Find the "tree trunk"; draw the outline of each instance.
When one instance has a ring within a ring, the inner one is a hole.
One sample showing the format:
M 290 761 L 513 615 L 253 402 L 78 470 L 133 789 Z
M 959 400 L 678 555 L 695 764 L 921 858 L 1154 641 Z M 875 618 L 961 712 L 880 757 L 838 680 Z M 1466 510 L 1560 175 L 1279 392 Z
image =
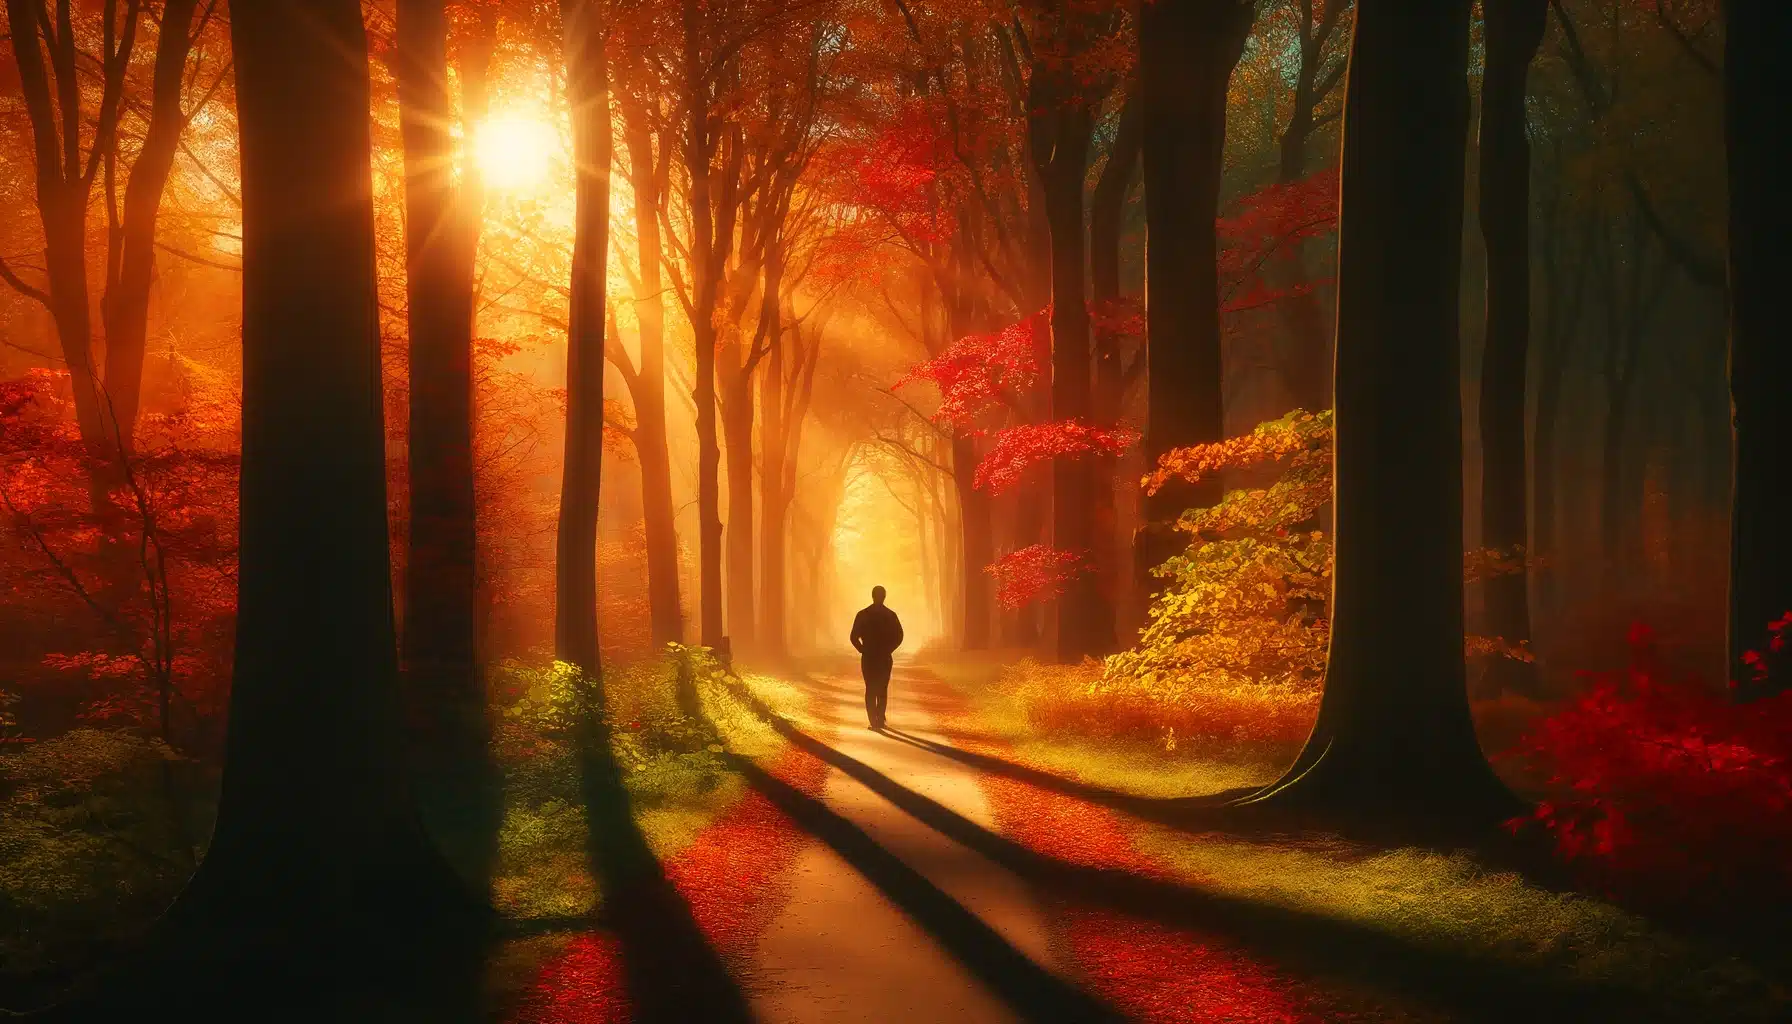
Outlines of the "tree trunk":
M 632 104 L 624 104 L 625 126 L 630 154 L 631 182 L 640 216 L 636 217 L 640 292 L 635 296 L 639 331 L 640 362 L 631 394 L 636 418 L 635 445 L 640 461 L 652 636 L 656 647 L 683 640 L 683 616 L 680 593 L 677 543 L 665 409 L 664 322 L 661 239 L 658 209 L 664 194 L 655 166 L 651 128 L 645 111 Z
M 118 240 L 118 277 L 107 287 L 102 310 L 106 336 L 105 385 L 121 448 L 130 451 L 140 400 L 150 292 L 155 270 L 154 247 L 160 204 L 186 121 L 181 105 L 184 76 L 192 42 L 190 28 L 197 5 L 196 0 L 172 0 L 164 6 L 159 30 L 152 82 L 151 108 L 142 144 L 127 181 Z
M 989 496 L 974 486 L 975 470 L 978 463 L 976 434 L 955 428 L 952 439 L 953 484 L 959 510 L 961 534 L 960 559 L 963 614 L 961 643 L 966 651 L 984 650 L 990 648 L 992 602 L 989 577 L 984 568 L 995 560 Z
M 1485 820 L 1511 812 L 1514 802 L 1482 756 L 1469 713 L 1464 655 L 1462 463 L 1458 315 L 1468 98 L 1466 80 L 1470 0 L 1359 0 L 1345 101 L 1336 372 L 1336 543 L 1332 633 L 1319 719 L 1298 760 L 1281 781 L 1245 800 L 1430 823 Z
M 789 498 L 784 489 L 787 426 L 784 420 L 784 354 L 782 345 L 773 344 L 760 384 L 760 402 L 763 418 L 760 458 L 761 501 L 760 546 L 759 637 L 762 650 L 767 657 L 781 661 L 789 656 L 785 623 L 785 529 Z
M 447 937 L 453 910 L 472 906 L 419 827 L 403 768 L 389 556 L 370 156 L 369 83 L 361 8 L 351 0 L 317 0 L 307 4 L 247 4 L 232 10 L 243 202 L 243 428 L 237 634 L 224 770 L 216 826 L 207 858 L 170 917 L 216 940 L 215 955 L 305 979 L 305 985 L 381 978 L 377 965 L 417 956 Z M 243 975 L 228 969 L 206 973 L 266 997 Z M 189 995 L 215 1012 L 217 994 L 207 985 Z
M 556 658 L 574 664 L 594 679 L 600 672 L 597 609 L 596 554 L 602 447 L 606 274 L 610 220 L 609 195 L 612 144 L 604 29 L 594 0 L 562 0 L 567 70 L 577 172 L 574 252 L 571 270 L 567 365 L 567 424 L 556 550 Z
M 1148 412 L 1143 450 L 1149 467 L 1171 449 L 1223 438 L 1222 361 L 1218 300 L 1216 219 L 1224 148 L 1227 87 L 1253 20 L 1254 4 L 1235 0 L 1161 0 L 1140 9 L 1139 58 L 1147 229 L 1146 259 Z M 1171 484 L 1145 500 L 1145 523 L 1134 540 L 1135 575 L 1143 587 L 1152 584 L 1148 571 L 1176 552 L 1179 542 L 1172 525 L 1187 507 L 1213 504 L 1221 497 L 1217 480 L 1200 485 Z
M 750 372 L 738 363 L 739 351 L 731 351 L 723 378 L 728 381 L 721 412 L 727 470 L 728 516 L 725 531 L 726 549 L 726 621 L 731 650 L 738 652 L 752 648 L 756 640 L 754 573 L 753 399 Z
M 1733 476 L 1729 648 L 1731 668 L 1744 696 L 1763 692 L 1741 660 L 1744 652 L 1767 650 L 1767 625 L 1792 609 L 1792 476 L 1786 471 L 1785 444 L 1792 430 L 1792 350 L 1780 298 L 1787 276 L 1786 240 L 1792 233 L 1792 198 L 1784 184 L 1792 108 L 1783 65 L 1785 48 L 1792 39 L 1792 7 L 1774 0 L 1726 0 L 1725 120 L 1729 203 L 1729 361 L 1733 427 Z M 1783 689 L 1789 682 L 1782 654 L 1775 684 Z
M 1051 419 L 1089 423 L 1092 413 L 1090 324 L 1085 286 L 1084 185 L 1092 120 L 1088 107 L 1066 82 L 1053 91 L 1049 156 L 1040 168 L 1051 240 L 1052 322 Z M 1071 578 L 1056 603 L 1058 661 L 1072 665 L 1086 656 L 1105 652 L 1113 646 L 1113 606 L 1104 601 L 1091 564 Z M 1052 462 L 1052 546 L 1089 561 L 1094 543 L 1095 477 L 1089 460 L 1061 457 Z
M 405 171 L 407 297 L 409 330 L 409 549 L 405 564 L 403 650 L 405 671 L 413 687 L 414 706 L 428 721 L 423 730 L 426 748 L 445 740 L 450 721 L 483 712 L 483 692 L 474 648 L 476 531 L 473 468 L 472 345 L 474 333 L 473 280 L 478 223 L 476 179 L 458 190 L 454 183 L 453 103 L 447 86 L 447 21 L 443 0 L 402 0 L 397 9 L 395 69 L 398 82 Z M 483 68 L 475 70 L 462 78 L 483 79 Z
M 1480 127 L 1479 218 L 1487 254 L 1485 342 L 1479 415 L 1482 444 L 1482 546 L 1505 551 L 1527 548 L 1526 375 L 1529 355 L 1530 299 L 1530 150 L 1526 135 L 1525 97 L 1528 69 L 1543 35 L 1548 0 L 1485 0 L 1486 52 Z M 1492 578 L 1484 583 L 1488 632 L 1514 644 L 1531 639 L 1527 571 Z M 1489 669 L 1489 681 L 1500 689 L 1534 694 L 1538 682 L 1534 663 L 1496 657 Z
M 1121 314 L 1120 251 L 1121 225 L 1126 199 L 1137 170 L 1142 141 L 1140 105 L 1136 83 L 1127 94 L 1107 161 L 1092 193 L 1089 231 L 1092 310 L 1110 322 Z M 1132 576 L 1124 538 L 1119 534 L 1117 500 L 1119 459 L 1102 457 L 1091 459 L 1092 531 L 1091 555 L 1102 608 L 1108 610 L 1109 622 L 1097 626 L 1096 636 L 1105 638 L 1109 647 L 1116 639 L 1120 606 Z M 1125 390 L 1124 353 L 1119 335 L 1109 326 L 1098 326 L 1095 333 L 1094 386 L 1091 417 L 1098 426 L 1113 427 L 1120 423 Z
M 685 159 L 688 176 L 692 244 L 689 251 L 692 268 L 693 341 L 696 361 L 693 395 L 699 452 L 698 472 L 700 643 L 713 649 L 720 648 L 724 634 L 722 602 L 722 530 L 719 488 L 720 455 L 716 419 L 716 336 L 714 316 L 719 276 L 711 194 L 711 153 L 709 100 L 699 38 L 701 12 L 696 0 L 684 0 L 682 5 L 683 57 L 688 120 Z

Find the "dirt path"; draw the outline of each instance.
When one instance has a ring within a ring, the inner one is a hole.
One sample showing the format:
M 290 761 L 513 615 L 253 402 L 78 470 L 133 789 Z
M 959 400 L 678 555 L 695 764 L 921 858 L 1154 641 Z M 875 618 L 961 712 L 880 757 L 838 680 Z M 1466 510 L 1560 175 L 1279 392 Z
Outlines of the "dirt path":
M 756 1014 L 769 1024 L 847 1021 L 997 1022 L 1023 1019 L 965 960 L 965 933 L 997 959 L 1019 960 L 1016 953 L 1042 968 L 1053 966 L 1047 922 L 1025 886 L 1002 868 L 915 820 L 837 770 L 830 769 L 822 794 L 824 805 L 901 862 L 899 866 L 860 852 L 852 842 L 817 840 L 801 851 L 792 870 L 790 900 L 761 937 L 748 985 Z M 994 823 L 975 770 L 867 729 L 859 680 L 829 676 L 813 681 L 813 711 L 834 730 L 836 749 L 982 825 Z M 914 696 L 914 675 L 899 666 L 891 688 L 889 726 L 915 735 L 939 739 L 934 718 Z M 971 921 L 956 930 L 957 941 L 940 941 L 940 922 L 959 916 L 944 895 L 995 933 L 987 934 Z

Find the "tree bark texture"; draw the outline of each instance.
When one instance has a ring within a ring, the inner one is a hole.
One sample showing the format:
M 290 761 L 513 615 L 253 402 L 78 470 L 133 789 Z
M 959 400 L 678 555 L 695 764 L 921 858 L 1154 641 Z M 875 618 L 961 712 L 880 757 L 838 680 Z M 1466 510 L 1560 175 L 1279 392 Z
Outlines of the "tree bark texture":
M 1548 0 L 1485 0 L 1485 58 L 1480 126 L 1479 219 L 1487 255 L 1485 340 L 1479 413 L 1482 445 L 1482 546 L 1503 551 L 1527 549 L 1528 482 L 1526 436 L 1526 375 L 1529 357 L 1530 299 L 1530 149 L 1526 134 L 1525 97 L 1529 65 L 1542 39 Z M 1485 584 L 1487 627 L 1492 634 L 1515 644 L 1531 638 L 1527 571 L 1490 578 Z M 1534 664 L 1507 658 L 1494 658 L 1489 679 L 1499 688 L 1534 693 L 1538 676 Z
M 641 105 L 624 103 L 625 130 L 630 156 L 631 182 L 641 215 L 637 219 L 637 231 L 640 293 L 636 294 L 640 363 L 630 382 L 636 422 L 633 441 L 640 461 L 652 635 L 656 647 L 683 640 L 683 619 L 666 415 L 662 254 L 658 210 L 665 193 L 663 175 L 655 161 L 652 128 Z
M 609 194 L 612 140 L 604 29 L 594 0 L 563 0 L 562 9 L 576 171 L 576 207 L 567 354 L 567 423 L 556 549 L 555 658 L 574 664 L 595 679 L 600 673 L 597 603 L 596 550 L 602 457 L 606 275 L 610 221 Z
M 1792 124 L 1792 100 L 1785 75 L 1784 56 L 1792 40 L 1792 7 L 1774 0 L 1728 0 L 1724 81 L 1729 204 L 1729 373 L 1732 409 L 1733 467 L 1729 650 L 1732 670 L 1745 697 L 1763 692 L 1742 660 L 1743 652 L 1767 650 L 1767 625 L 1792 610 L 1792 475 L 1787 472 L 1786 446 L 1792 435 L 1792 338 L 1788 337 L 1782 295 L 1788 275 L 1786 241 L 1792 234 L 1792 196 L 1784 182 Z M 1775 687 L 1787 687 L 1786 657 L 1780 657 Z
M 1317 723 L 1296 763 L 1281 781 L 1246 800 L 1435 823 L 1509 813 L 1514 803 L 1480 751 L 1466 697 L 1462 560 L 1463 500 L 1458 311 L 1468 98 L 1466 78 L 1470 0 L 1359 0 L 1345 99 L 1336 359 L 1336 519 L 1333 618 L 1325 688 Z
M 1147 222 L 1146 275 L 1148 414 L 1143 446 L 1148 468 L 1173 449 L 1223 438 L 1222 367 L 1215 219 L 1217 215 L 1225 133 L 1227 87 L 1253 20 L 1254 4 L 1237 0 L 1163 0 L 1141 7 L 1139 37 L 1139 73 L 1143 126 L 1142 150 Z M 1141 583 L 1150 584 L 1148 570 L 1176 552 L 1179 542 L 1172 525 L 1188 507 L 1214 504 L 1220 496 L 1217 480 L 1199 485 L 1171 484 L 1145 500 L 1145 524 L 1135 539 L 1135 571 Z
M 206 860 L 171 916 L 219 934 L 222 955 L 291 972 L 321 962 L 329 982 L 368 975 L 370 963 L 413 954 L 406 944 L 439 939 L 446 909 L 472 904 L 425 838 L 403 769 L 390 569 L 371 181 L 368 54 L 359 5 L 351 0 L 317 0 L 302 4 L 245 4 L 232 11 L 243 199 L 243 418 L 237 632 L 224 770 L 215 832 Z
M 476 539 L 473 433 L 474 260 L 479 226 L 477 179 L 455 187 L 454 106 L 448 89 L 447 22 L 444 0 L 403 0 L 397 7 L 395 68 L 398 86 L 405 169 L 407 300 L 409 332 L 409 550 L 405 563 L 403 660 L 427 744 L 443 741 L 450 723 L 484 714 L 483 690 L 475 651 Z M 484 80 L 484 68 L 467 68 L 462 79 Z

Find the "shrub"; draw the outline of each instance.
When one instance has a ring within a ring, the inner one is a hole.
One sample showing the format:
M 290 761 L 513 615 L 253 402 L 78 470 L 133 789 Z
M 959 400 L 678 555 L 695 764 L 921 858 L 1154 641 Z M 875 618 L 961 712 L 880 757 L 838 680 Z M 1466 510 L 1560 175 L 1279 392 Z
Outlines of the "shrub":
M 1625 671 L 1585 675 L 1591 686 L 1578 700 L 1537 724 L 1510 756 L 1549 779 L 1554 792 L 1529 817 L 1511 821 L 1513 829 L 1540 828 L 1552 838 L 1559 856 L 1582 867 L 1608 888 L 1675 904 L 1695 895 L 1763 901 L 1792 894 L 1792 814 L 1792 692 L 1740 705 L 1692 678 L 1670 679 L 1661 665 L 1652 631 L 1639 624 L 1630 628 L 1631 664 Z M 1774 625 L 1773 652 L 1780 652 L 1792 637 L 1792 615 Z
M 1125 680 L 1117 683 L 1103 675 L 1102 666 L 1092 661 L 1076 666 L 1043 665 L 1029 658 L 1006 669 L 999 684 L 1024 708 L 1030 726 L 1042 733 L 1153 742 L 1171 751 L 1215 747 L 1280 747 L 1299 743 L 1309 731 L 1317 709 L 1317 691 L 1284 686 L 1225 683 L 1213 678 L 1188 677 L 1168 686 L 1142 687 Z

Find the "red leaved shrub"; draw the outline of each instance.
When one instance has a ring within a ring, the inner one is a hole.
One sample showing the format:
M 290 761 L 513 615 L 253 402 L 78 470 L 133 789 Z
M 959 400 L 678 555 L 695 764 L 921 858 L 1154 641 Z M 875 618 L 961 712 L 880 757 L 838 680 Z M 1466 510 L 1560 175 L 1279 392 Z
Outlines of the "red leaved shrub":
M 1558 855 L 1583 868 L 1608 890 L 1670 904 L 1742 898 L 1757 902 L 1792 893 L 1792 693 L 1741 704 L 1693 679 L 1671 679 L 1661 666 L 1652 630 L 1639 624 L 1630 629 L 1631 664 L 1625 671 L 1584 675 L 1592 685 L 1580 698 L 1537 724 L 1511 755 L 1550 780 L 1554 793 L 1529 816 L 1509 823 L 1516 830 L 1541 827 L 1553 838 Z M 1792 614 L 1774 625 L 1770 654 L 1779 654 L 1792 639 Z

